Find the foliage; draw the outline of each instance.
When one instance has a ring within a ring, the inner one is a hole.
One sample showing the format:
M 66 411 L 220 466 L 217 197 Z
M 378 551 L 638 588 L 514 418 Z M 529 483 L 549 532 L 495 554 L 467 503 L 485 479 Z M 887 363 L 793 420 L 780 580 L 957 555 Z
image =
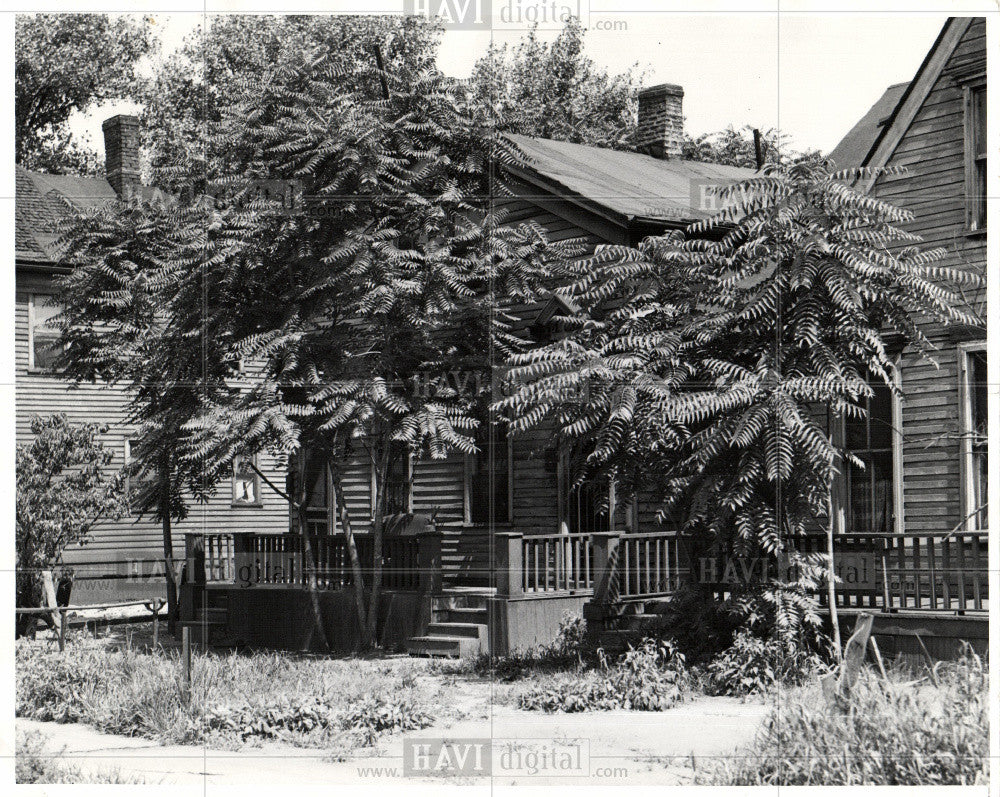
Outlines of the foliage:
M 15 22 L 15 155 L 17 164 L 29 169 L 53 173 L 94 173 L 98 171 L 97 155 L 83 142 L 73 140 L 65 124 L 74 112 L 85 112 L 94 105 L 105 101 L 138 98 L 142 83 L 136 68 L 143 58 L 158 49 L 149 18 L 136 19 L 123 14 L 114 19 L 105 14 L 19 14 Z
M 323 747 L 346 738 L 368 746 L 383 734 L 426 726 L 433 720 L 427 709 L 430 687 L 419 684 L 409 671 L 410 662 L 392 663 L 298 659 L 276 653 L 257 653 L 247 656 L 196 655 L 193 661 L 191 703 L 183 701 L 178 655 L 137 651 L 129 647 L 114 650 L 92 644 L 82 635 L 71 638 L 65 653 L 52 652 L 39 642 L 19 642 L 16 651 L 16 716 L 45 721 L 87 723 L 104 732 L 153 739 L 166 743 L 207 743 L 237 746 L 278 739 L 310 747 Z
M 145 784 L 143 778 L 124 776 L 116 770 L 98 772 L 92 775 L 84 775 L 77 766 L 67 765 L 60 760 L 61 753 L 55 754 L 45 749 L 47 736 L 37 731 L 25 733 L 18 731 L 16 738 L 15 761 L 15 783 L 20 784 L 92 783 L 109 784 Z
M 361 734 L 365 744 L 372 745 L 381 734 L 423 728 L 433 724 L 433 718 L 420 706 L 405 698 L 391 698 L 369 695 L 350 704 L 344 713 L 342 721 L 343 726 Z
M 111 467 L 112 454 L 99 440 L 106 429 L 96 424 L 71 425 L 64 413 L 46 417 L 36 416 L 31 421 L 32 440 L 16 446 L 16 551 L 18 606 L 39 606 L 39 571 L 60 563 L 64 550 L 71 544 L 85 544 L 95 523 L 102 519 L 118 519 L 127 508 L 120 471 Z
M 628 650 L 612 665 L 602 656 L 599 668 L 559 676 L 551 682 L 535 686 L 518 696 L 518 706 L 523 709 L 550 712 L 576 712 L 617 709 L 651 711 L 664 711 L 682 699 L 687 676 L 684 658 L 669 641 L 645 639 L 639 646 Z
M 579 668 L 597 652 L 588 649 L 586 643 L 586 624 L 582 616 L 566 613 L 560 621 L 556 636 L 552 642 L 525 650 L 516 650 L 503 655 L 480 654 L 472 663 L 473 671 L 492 680 L 507 681 L 519 680 L 533 673 L 557 670 Z
M 475 65 L 471 79 L 478 101 L 491 108 L 499 129 L 508 132 L 616 149 L 628 149 L 633 146 L 638 92 L 642 80 L 636 65 L 621 74 L 611 74 L 598 67 L 584 52 L 584 30 L 578 18 L 568 18 L 557 39 L 550 45 L 537 38 L 537 22 L 514 48 L 491 42 L 488 52 Z
M 986 784 L 988 780 L 989 719 L 988 674 L 984 661 L 968 650 L 961 660 L 935 665 L 936 686 L 923 679 L 913 680 L 910 671 L 895 667 L 885 681 L 869 669 L 863 671 L 852 692 L 851 707 L 845 712 L 827 707 L 817 687 L 791 693 L 776 705 L 756 741 L 743 754 L 723 763 L 710 779 L 718 785 L 932 785 Z
M 854 190 L 822 161 L 766 166 L 761 174 L 720 191 L 721 212 L 683 231 L 646 239 L 638 247 L 604 246 L 576 264 L 577 274 L 571 293 L 580 313 L 562 319 L 565 336 L 526 354 L 515 354 L 509 374 L 510 393 L 497 406 L 512 417 L 515 432 L 549 421 L 572 454 L 575 478 L 612 478 L 622 498 L 639 495 L 661 501 L 661 516 L 695 539 L 716 544 L 721 555 L 759 557 L 773 562 L 789 541 L 827 518 L 831 482 L 846 456 L 831 440 L 826 414 L 863 417 L 871 379 L 895 389 L 888 336 L 929 355 L 932 349 L 917 322 L 930 317 L 944 324 L 981 322 L 964 306 L 953 286 L 978 282 L 977 275 L 938 264 L 945 251 L 918 247 L 920 238 L 901 229 L 912 215 Z M 818 555 L 803 568 L 802 577 L 817 573 Z M 786 601 L 787 620 L 806 609 Z M 583 395 L 586 402 L 563 401 L 562 397 Z
M 707 133 L 694 137 L 685 134 L 682 144 L 682 157 L 687 160 L 716 163 L 753 169 L 757 169 L 757 156 L 753 127 L 747 125 L 738 129 L 731 125 L 724 130 L 714 133 Z M 788 144 L 788 136 L 773 128 L 760 131 L 762 163 L 775 164 L 790 163 L 802 157 L 819 159 L 820 155 L 819 151 L 798 152 L 791 150 Z
M 735 636 L 732 645 L 712 660 L 707 667 L 712 693 L 716 694 L 741 696 L 771 692 L 776 686 L 799 684 L 819 670 L 820 662 L 816 655 L 807 652 L 801 647 L 774 636 L 761 638 L 744 626 Z
M 180 190 L 188 185 L 191 174 L 200 174 L 225 155 L 225 141 L 205 133 L 220 125 L 226 108 L 247 79 L 286 80 L 295 75 L 283 68 L 293 66 L 304 51 L 339 62 L 343 68 L 338 80 L 345 97 L 360 90 L 372 100 L 380 96 L 380 84 L 374 71 L 376 46 L 389 73 L 416 75 L 432 66 L 442 29 L 439 22 L 416 15 L 263 15 L 225 14 L 207 16 L 208 27 L 195 30 L 174 53 L 160 63 L 145 93 L 141 123 L 144 146 L 149 153 L 154 184 L 168 190 Z
M 261 74 L 239 74 L 220 101 L 218 122 L 209 125 L 208 160 L 199 168 L 176 173 L 184 181 L 177 204 L 135 200 L 77 216 L 66 229 L 67 260 L 77 266 L 63 284 L 66 356 L 83 375 L 123 379 L 139 390 L 136 416 L 147 424 L 137 458 L 146 468 L 162 469 L 161 457 L 171 456 L 171 505 L 179 485 L 204 498 L 230 472 L 235 458 L 268 451 L 281 463 L 297 462 L 291 501 L 302 527 L 317 469 L 332 461 L 336 491 L 347 463 L 369 462 L 375 475 L 374 549 L 380 550 L 390 469 L 404 454 L 437 458 L 474 451 L 473 432 L 488 399 L 490 378 L 480 379 L 473 391 L 442 389 L 430 396 L 413 389 L 414 379 L 457 369 L 489 376 L 487 354 L 522 345 L 510 332 L 503 308 L 534 295 L 560 256 L 535 224 L 507 225 L 488 203 L 492 168 L 515 157 L 463 87 L 413 58 L 391 72 L 331 49 L 315 48 L 289 55 Z M 364 611 L 362 592 L 370 591 L 369 609 L 378 604 L 381 558 L 366 585 L 359 566 L 354 576 L 361 627 L 373 642 L 375 611 Z M 350 539 L 347 502 L 339 500 L 343 528 Z M 261 190 L 276 181 L 287 190 L 278 197 Z

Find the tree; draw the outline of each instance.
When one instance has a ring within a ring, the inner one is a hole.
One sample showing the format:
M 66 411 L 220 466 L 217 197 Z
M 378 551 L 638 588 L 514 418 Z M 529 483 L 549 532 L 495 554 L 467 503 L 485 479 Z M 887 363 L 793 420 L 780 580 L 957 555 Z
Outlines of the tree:
M 66 378 L 122 386 L 128 396 L 126 421 L 136 426 L 131 451 L 132 512 L 139 518 L 151 513 L 161 524 L 170 628 L 177 620 L 177 589 L 173 550 L 172 521 L 186 518 L 189 498 L 205 499 L 213 492 L 196 457 L 185 456 L 190 435 L 185 426 L 197 417 L 211 392 L 232 390 L 227 381 L 236 374 L 236 363 L 208 359 L 211 330 L 207 328 L 196 276 L 184 267 L 214 254 L 203 234 L 211 218 L 201 206 L 182 207 L 174 201 L 133 197 L 101 207 L 70 213 L 61 225 L 64 262 L 73 268 L 57 283 L 62 311 L 56 321 L 63 331 L 59 367 Z M 174 339 L 177 327 L 164 321 L 184 319 L 189 332 L 183 340 Z
M 356 523 L 344 498 L 343 473 L 361 457 L 375 476 L 374 552 L 381 552 L 387 511 L 389 471 L 396 456 L 434 457 L 474 450 L 472 432 L 490 380 L 470 380 L 483 390 L 414 391 L 412 377 L 458 367 L 488 372 L 487 352 L 517 347 L 502 308 L 531 296 L 551 275 L 556 251 L 532 225 L 506 227 L 489 202 L 491 169 L 516 157 L 462 86 L 429 69 L 381 70 L 375 53 L 366 65 L 338 59 L 327 52 L 309 51 L 260 78 L 250 75 L 236 85 L 205 150 L 216 154 L 181 187 L 181 195 L 196 198 L 184 211 L 170 212 L 139 202 L 100 209 L 74 227 L 67 245 L 77 264 L 66 285 L 65 337 L 68 358 L 84 371 L 110 361 L 110 375 L 122 368 L 135 388 L 163 379 L 164 369 L 181 382 L 195 351 L 201 362 L 197 412 L 189 421 L 170 425 L 184 435 L 176 449 L 182 473 L 199 474 L 204 496 L 230 469 L 234 460 L 267 451 L 291 467 L 292 492 L 267 482 L 290 502 L 301 536 L 316 627 L 323 642 L 314 559 L 306 516 L 316 471 L 329 464 L 354 576 L 359 627 L 367 645 L 375 644 L 382 573 L 381 556 L 362 564 L 353 534 Z
M 443 26 L 416 15 L 367 16 L 291 15 L 285 16 L 225 14 L 211 17 L 207 29 L 198 29 L 186 38 L 182 46 L 159 64 L 144 96 L 145 104 L 141 119 L 144 146 L 149 154 L 154 184 L 173 191 L 187 185 L 191 177 L 226 156 L 223 142 L 219 151 L 208 151 L 218 139 L 208 134 L 220 124 L 224 108 L 229 106 L 242 81 L 268 77 L 279 80 L 292 73 L 281 68 L 296 62 L 305 51 L 330 57 L 345 65 L 342 86 L 345 96 L 362 88 L 372 99 L 381 93 L 380 83 L 370 70 L 347 68 L 372 63 L 374 48 L 379 47 L 387 71 L 415 74 L 432 67 Z M 350 81 L 363 80 L 363 86 Z
M 724 130 L 692 137 L 686 134 L 682 143 L 682 157 L 687 160 L 706 162 L 756 169 L 758 165 L 754 128 L 748 125 L 738 129 L 731 125 Z M 773 127 L 760 132 L 760 147 L 762 163 L 773 164 L 790 164 L 801 158 L 820 159 L 820 153 L 814 150 L 799 152 L 789 148 L 787 136 Z
M 96 173 L 99 169 L 96 154 L 83 142 L 74 140 L 66 125 L 73 112 L 85 112 L 95 104 L 111 100 L 136 99 L 142 83 L 136 69 L 141 60 L 157 48 L 150 21 L 121 16 L 114 20 L 104 14 L 33 14 L 16 16 L 15 51 L 15 156 L 17 164 L 26 168 L 53 173 Z
M 37 416 L 31 420 L 32 441 L 18 445 L 16 452 L 16 547 L 17 563 L 16 586 L 18 607 L 33 607 L 41 605 L 40 572 L 58 565 L 66 548 L 72 544 L 85 544 L 94 525 L 101 519 L 116 520 L 126 511 L 127 501 L 122 474 L 111 468 L 112 453 L 103 446 L 99 438 L 107 429 L 96 424 L 71 425 L 63 414 L 46 417 Z
M 778 556 L 795 537 L 832 521 L 828 505 L 834 475 L 852 455 L 838 448 L 825 425 L 827 414 L 863 417 L 872 379 L 899 390 L 892 376 L 891 337 L 931 354 L 917 321 L 925 317 L 945 323 L 981 323 L 964 306 L 955 287 L 976 282 L 978 276 L 937 264 L 944 250 L 919 248 L 919 238 L 901 229 L 911 214 L 849 188 L 853 173 L 830 173 L 828 165 L 807 159 L 791 164 L 765 166 L 762 174 L 724 190 L 720 199 L 728 205 L 714 218 L 632 247 L 606 246 L 579 264 L 574 294 L 582 315 L 565 319 L 566 336 L 530 354 L 514 356 L 513 393 L 499 404 L 516 418 L 515 430 L 551 418 L 561 437 L 577 447 L 576 470 L 583 476 L 599 474 L 615 480 L 619 495 L 655 496 L 682 531 L 702 540 L 713 540 L 739 555 Z M 786 631 L 815 616 L 798 586 L 777 583 L 771 593 L 779 628 Z M 558 396 L 583 394 L 589 399 L 581 404 L 559 403 Z
M 636 66 L 623 73 L 611 74 L 597 66 L 584 52 L 584 30 L 578 18 L 569 18 L 557 39 L 550 45 L 538 40 L 536 24 L 516 47 L 498 46 L 491 42 L 489 52 L 475 64 L 471 79 L 478 101 L 492 111 L 501 131 L 617 149 L 631 149 L 634 145 L 637 99 L 642 77 Z

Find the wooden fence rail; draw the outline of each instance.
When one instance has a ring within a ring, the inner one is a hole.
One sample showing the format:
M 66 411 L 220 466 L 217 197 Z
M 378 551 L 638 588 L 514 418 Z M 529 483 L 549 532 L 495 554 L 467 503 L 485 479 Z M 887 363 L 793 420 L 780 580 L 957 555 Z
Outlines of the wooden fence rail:
M 189 578 L 198 582 L 203 574 L 205 584 L 234 584 L 245 587 L 263 585 L 295 588 L 305 586 L 310 575 L 314 574 L 319 588 L 338 589 L 353 585 L 354 575 L 349 549 L 344 538 L 325 535 L 309 535 L 311 562 L 304 555 L 301 536 L 290 533 L 247 533 L 190 533 L 186 535 L 187 557 Z M 420 551 L 420 536 L 387 537 L 383 540 L 382 569 L 382 583 L 388 589 L 418 589 L 421 582 Z M 370 576 L 374 569 L 373 542 L 370 535 L 357 535 L 355 539 L 359 562 L 364 576 Z

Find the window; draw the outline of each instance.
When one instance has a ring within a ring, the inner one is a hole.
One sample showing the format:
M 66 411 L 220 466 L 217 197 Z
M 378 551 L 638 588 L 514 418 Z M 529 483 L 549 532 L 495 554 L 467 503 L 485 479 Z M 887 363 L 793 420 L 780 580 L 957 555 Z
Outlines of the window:
M 132 440 L 126 439 L 124 442 L 124 459 L 123 463 L 124 477 L 124 483 L 123 487 L 126 501 L 131 511 L 133 501 L 132 490 L 131 466 L 132 464 L 132 452 L 134 444 Z
M 966 210 L 967 228 L 971 231 L 985 230 L 987 218 L 986 207 L 986 121 L 987 117 L 986 96 L 986 85 L 978 85 L 966 86 L 964 91 L 965 111 Z
M 467 472 L 468 510 L 468 520 L 473 524 L 510 523 L 511 467 L 512 463 L 510 440 L 504 425 L 482 423 L 476 433 L 477 452 L 468 458 Z
M 559 473 L 557 477 L 561 499 L 560 514 L 560 526 L 563 531 L 570 533 L 592 533 L 612 530 L 616 500 L 614 484 L 606 481 L 588 480 L 576 485 L 571 469 L 569 455 L 564 453 L 559 459 Z
M 260 477 L 251 465 L 255 464 L 253 457 L 236 457 L 233 466 L 233 490 L 232 505 L 237 506 L 261 506 L 260 485 Z
M 963 448 L 965 482 L 964 509 L 965 526 L 971 530 L 987 529 L 988 525 L 987 518 L 987 504 L 988 416 L 987 361 L 985 349 L 968 347 L 960 350 L 962 361 L 962 416 Z
M 568 495 L 567 518 L 570 533 L 593 533 L 611 530 L 611 515 L 604 503 L 606 499 L 609 507 L 613 505 L 613 495 L 609 495 L 610 491 L 605 484 L 594 482 L 584 482 L 583 484 L 572 487 Z
M 407 513 L 411 511 L 411 489 L 412 477 L 411 460 L 407 447 L 393 442 L 388 465 L 385 488 L 386 492 L 385 515 Z M 375 475 L 373 471 L 372 475 L 371 510 L 374 518 L 377 498 Z
M 851 462 L 847 463 L 846 506 L 846 531 L 858 533 L 889 533 L 896 529 L 896 507 L 894 469 L 894 397 L 890 389 L 882 383 L 872 384 L 874 395 L 863 401 L 868 413 L 862 418 L 846 418 L 844 423 L 845 447 L 864 467 Z
M 52 318 L 60 312 L 60 308 L 55 303 L 52 296 L 40 294 L 34 294 L 29 297 L 29 369 L 52 371 L 59 352 L 56 345 L 61 332 L 50 324 Z

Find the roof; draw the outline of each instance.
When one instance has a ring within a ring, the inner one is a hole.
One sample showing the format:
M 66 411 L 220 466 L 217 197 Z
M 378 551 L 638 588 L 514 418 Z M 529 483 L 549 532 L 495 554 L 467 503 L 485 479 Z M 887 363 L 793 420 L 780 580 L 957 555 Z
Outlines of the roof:
M 887 122 L 882 125 L 862 164 L 877 169 L 887 164 L 943 71 L 953 53 L 973 21 L 971 17 L 950 17 L 944 25 L 913 78 L 905 87 Z M 870 177 L 862 181 L 862 189 L 870 190 L 874 178 Z
M 702 207 L 698 201 L 701 194 L 699 187 L 706 184 L 731 183 L 754 175 L 755 171 L 745 168 L 676 159 L 663 160 L 639 153 L 606 149 L 559 141 L 509 134 L 508 138 L 520 149 L 524 157 L 522 166 L 529 171 L 539 187 L 579 198 L 602 208 L 626 224 L 633 221 L 674 222 L 688 223 L 709 217 L 714 211 Z
M 15 256 L 17 260 L 53 263 L 59 258 L 55 245 L 58 235 L 54 228 L 55 224 L 67 215 L 72 208 L 87 209 L 117 198 L 113 188 L 104 178 L 43 174 L 29 171 L 18 166 L 16 170 L 15 225 Z
M 871 150 L 883 129 L 891 120 L 896 109 L 910 82 L 904 82 L 890 86 L 829 154 L 829 158 L 834 161 L 838 169 L 847 169 L 859 167 L 865 163 Z

